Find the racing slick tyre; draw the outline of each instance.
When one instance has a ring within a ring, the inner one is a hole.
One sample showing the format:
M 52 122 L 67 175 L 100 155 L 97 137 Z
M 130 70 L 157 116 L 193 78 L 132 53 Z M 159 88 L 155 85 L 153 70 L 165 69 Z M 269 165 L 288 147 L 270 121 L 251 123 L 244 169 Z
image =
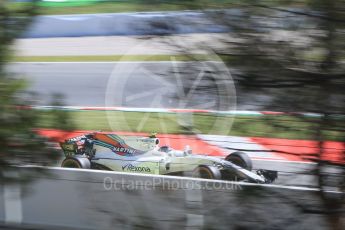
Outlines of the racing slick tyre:
M 72 157 L 68 157 L 62 162 L 61 167 L 66 168 L 76 168 L 85 169 L 89 169 L 91 168 L 91 164 L 90 160 L 86 157 L 78 157 L 74 156 Z
M 204 165 L 199 165 L 192 173 L 192 177 L 198 178 L 209 179 L 213 179 L 220 180 L 222 177 L 220 170 L 217 167 Z
M 225 160 L 230 162 L 247 170 L 250 171 L 252 170 L 252 162 L 248 155 L 246 153 L 237 151 L 237 152 L 232 153 L 225 158 Z

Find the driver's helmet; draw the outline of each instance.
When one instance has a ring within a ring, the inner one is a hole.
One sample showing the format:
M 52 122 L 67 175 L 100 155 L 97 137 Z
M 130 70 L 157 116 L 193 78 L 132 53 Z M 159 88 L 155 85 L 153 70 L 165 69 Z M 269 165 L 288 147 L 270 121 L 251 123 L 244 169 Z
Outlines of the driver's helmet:
M 156 138 L 157 133 L 155 132 L 151 132 L 149 136 L 149 138 Z

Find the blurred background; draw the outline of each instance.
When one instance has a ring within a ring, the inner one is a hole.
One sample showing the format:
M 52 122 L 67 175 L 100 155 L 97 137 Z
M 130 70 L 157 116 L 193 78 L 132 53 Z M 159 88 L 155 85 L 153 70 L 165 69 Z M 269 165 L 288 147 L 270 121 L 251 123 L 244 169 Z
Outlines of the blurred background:
M 233 0 L 122 0 L 2 0 L 0 6 L 0 228 L 46 229 L 63 228 L 79 229 L 146 228 L 265 229 L 344 229 L 345 151 L 345 67 L 345 0 L 301 0 L 297 1 Z M 262 168 L 279 171 L 279 177 L 274 188 L 250 186 L 236 191 L 190 191 L 183 189 L 175 191 L 137 191 L 105 192 L 102 188 L 102 175 L 90 172 L 86 175 L 46 167 L 59 165 L 64 156 L 56 143 L 70 136 L 96 130 L 145 135 L 155 131 L 175 148 L 190 144 L 196 154 L 210 151 L 220 157 L 237 150 L 246 151 L 253 161 L 254 169 Z M 124 206 L 123 213 L 117 209 Z

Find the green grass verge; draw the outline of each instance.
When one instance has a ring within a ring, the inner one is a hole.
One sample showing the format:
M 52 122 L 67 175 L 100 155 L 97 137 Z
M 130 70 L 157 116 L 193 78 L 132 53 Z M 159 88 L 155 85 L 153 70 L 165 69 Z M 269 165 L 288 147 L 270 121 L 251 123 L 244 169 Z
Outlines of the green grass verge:
M 226 63 L 230 63 L 237 64 L 235 63 L 241 60 L 234 56 L 226 55 L 212 56 L 200 54 L 187 54 L 185 55 L 94 55 L 72 56 L 15 56 L 10 59 L 11 62 L 107 62 L 130 61 L 143 61 L 141 62 L 150 61 L 173 61 L 171 60 L 180 61 L 216 61 L 220 60 L 220 59 Z M 309 61 L 322 61 L 323 59 L 322 57 L 309 55 L 304 58 L 304 60 Z M 345 57 L 340 60 L 345 62 Z
M 177 61 L 208 60 L 212 60 L 208 55 L 199 55 L 190 55 L 192 56 L 184 55 L 104 55 L 82 56 L 16 56 L 11 59 L 11 61 L 16 62 L 91 62 L 118 61 L 171 61 L 173 57 Z
M 44 15 L 73 14 L 105 13 L 137 12 L 168 11 L 192 10 L 209 9 L 220 9 L 237 7 L 247 4 L 240 0 L 197 0 L 189 1 L 171 0 L 167 1 L 159 0 L 137 0 L 125 1 L 113 0 L 115 1 L 105 0 L 102 2 L 94 2 L 90 1 L 78 2 L 72 2 L 68 3 L 64 2 L 41 2 L 39 5 L 39 14 Z M 292 6 L 296 7 L 305 5 L 307 1 L 291 2 L 284 0 L 262 0 L 260 4 L 265 4 L 269 6 Z M 12 9 L 20 9 L 26 6 L 28 3 L 13 2 L 5 4 Z
M 307 118 L 309 119 L 287 116 L 218 116 L 202 114 L 194 114 L 193 119 L 195 127 L 200 133 L 207 134 L 216 134 L 240 136 L 272 137 L 277 138 L 300 139 L 313 139 L 313 134 L 316 127 L 317 118 Z M 129 112 L 108 112 L 112 126 L 110 126 L 107 117 L 107 112 L 103 111 L 70 111 L 66 112 L 62 112 L 69 116 L 74 129 L 83 130 L 123 131 L 140 132 L 145 132 L 170 133 L 174 134 L 187 132 L 178 123 L 178 115 L 173 113 L 151 113 Z M 56 120 L 51 116 L 51 112 L 41 112 L 41 118 L 39 123 L 39 127 L 48 128 L 60 127 L 61 124 L 56 124 Z M 326 131 L 325 134 L 329 140 L 341 140 L 341 133 L 333 131 Z M 231 129 L 225 126 L 233 122 Z M 219 122 L 218 127 L 214 127 L 215 121 Z M 146 120 L 143 124 L 140 121 Z
M 44 15 L 72 14 L 106 13 L 136 12 L 164 11 L 194 10 L 208 8 L 221 9 L 225 7 L 229 7 L 233 6 L 232 1 L 220 1 L 216 2 L 209 0 L 195 1 L 191 3 L 187 2 L 169 1 L 171 2 L 147 1 L 137 1 L 139 0 L 130 2 L 120 1 L 106 2 L 83 4 L 71 4 L 55 3 L 54 5 L 45 3 L 41 3 L 39 9 L 39 14 Z M 24 7 L 28 3 L 10 3 L 9 6 L 13 9 L 20 9 Z

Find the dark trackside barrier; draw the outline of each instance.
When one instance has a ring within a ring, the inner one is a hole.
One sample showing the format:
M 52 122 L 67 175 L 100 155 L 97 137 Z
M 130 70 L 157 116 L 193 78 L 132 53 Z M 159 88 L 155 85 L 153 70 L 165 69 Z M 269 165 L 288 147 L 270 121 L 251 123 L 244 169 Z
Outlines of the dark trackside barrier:
M 0 189 L 0 223 L 17 226 L 23 224 L 31 226 L 39 226 L 71 228 L 86 229 L 127 229 L 140 228 L 175 229 L 179 228 L 232 229 L 299 229 L 327 229 L 327 223 L 321 214 L 315 214 L 314 209 L 320 210 L 320 200 L 317 193 L 317 189 L 271 185 L 261 185 L 238 182 L 229 182 L 167 176 L 120 173 L 101 171 L 49 168 L 42 174 L 26 185 L 7 184 Z M 18 169 L 18 176 L 24 175 L 33 168 L 26 167 Z

